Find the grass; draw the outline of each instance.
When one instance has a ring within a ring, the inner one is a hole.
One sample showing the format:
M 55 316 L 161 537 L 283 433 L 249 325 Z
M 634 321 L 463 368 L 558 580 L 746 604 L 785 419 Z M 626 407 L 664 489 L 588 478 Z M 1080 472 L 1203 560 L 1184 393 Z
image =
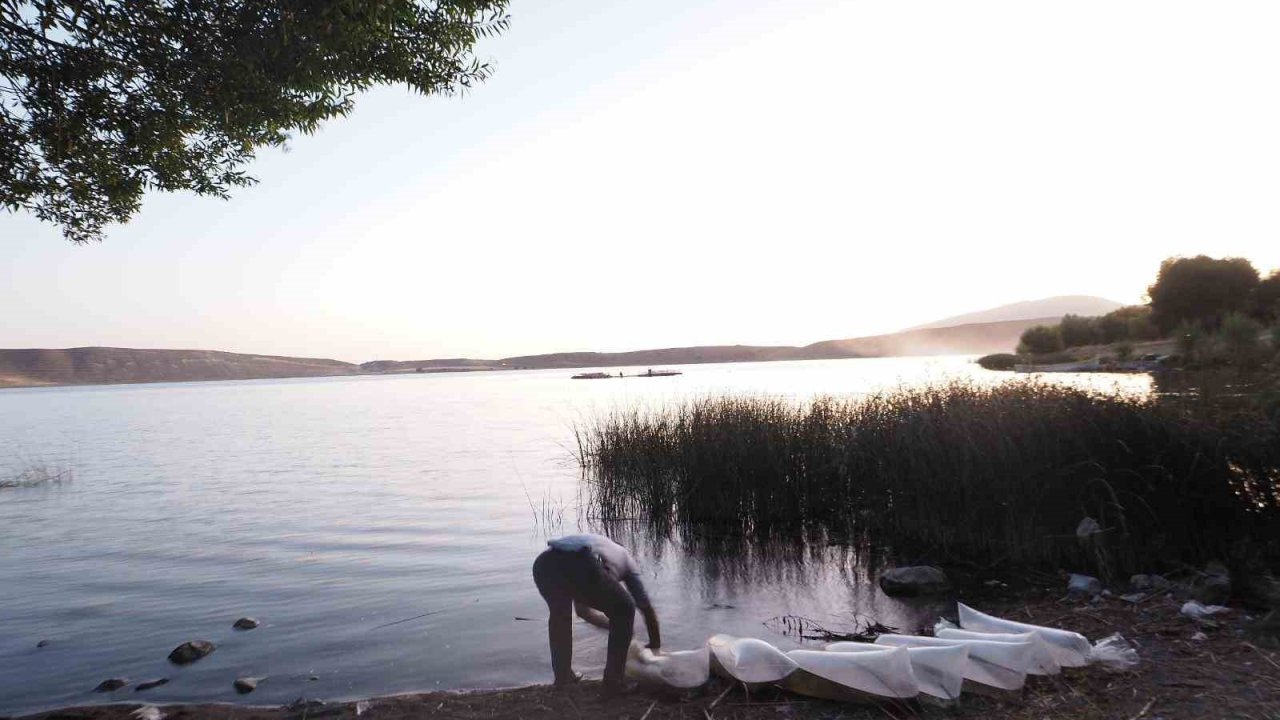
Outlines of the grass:
M 1197 565 L 1215 557 L 1235 566 L 1280 558 L 1280 431 L 1261 415 L 1233 414 L 1229 422 L 1200 420 L 1180 407 L 1028 381 L 989 386 L 962 383 L 899 389 L 858 399 L 821 398 L 805 403 L 774 397 L 706 397 L 655 410 L 619 409 L 576 428 L 579 461 L 585 470 L 589 504 L 601 519 L 637 518 L 661 530 L 677 529 L 755 540 L 821 535 L 840 538 L 862 548 L 935 561 L 1093 571 L 1107 576 Z M 1081 544 L 1074 531 L 1084 517 L 1095 518 L 1105 530 L 1097 542 Z

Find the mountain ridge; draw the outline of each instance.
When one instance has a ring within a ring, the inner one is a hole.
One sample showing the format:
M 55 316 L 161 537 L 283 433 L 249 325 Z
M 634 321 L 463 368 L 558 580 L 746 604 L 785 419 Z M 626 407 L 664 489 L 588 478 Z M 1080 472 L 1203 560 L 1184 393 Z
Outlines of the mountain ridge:
M 568 352 L 513 356 L 501 359 L 447 358 L 402 361 L 376 360 L 359 364 L 329 359 L 234 353 L 210 350 L 85 347 L 59 349 L 0 349 L 0 387 L 235 380 L 407 373 L 429 373 L 496 370 L 637 366 L 951 354 L 977 355 L 1012 350 L 1026 327 L 1058 321 L 1060 314 L 1031 318 L 910 328 L 896 333 L 821 341 L 802 346 L 722 345 L 664 348 L 618 352 Z M 954 317 L 962 318 L 1012 307 L 1037 307 L 1035 300 Z M 1043 301 L 1087 298 L 1083 296 L 1061 296 Z

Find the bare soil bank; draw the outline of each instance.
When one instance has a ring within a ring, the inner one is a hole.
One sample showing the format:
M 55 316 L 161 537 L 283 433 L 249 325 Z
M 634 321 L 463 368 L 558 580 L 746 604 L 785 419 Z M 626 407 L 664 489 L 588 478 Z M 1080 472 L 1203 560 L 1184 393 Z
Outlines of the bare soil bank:
M 1137 646 L 1142 662 L 1135 672 L 1114 675 L 1097 668 L 1072 669 L 1055 678 L 1032 677 L 1018 699 L 966 695 L 956 710 L 918 704 L 851 705 L 814 700 L 775 690 L 750 694 L 717 679 L 697 697 L 674 697 L 642 691 L 620 698 L 603 698 L 598 682 L 587 682 L 563 692 L 543 685 L 511 690 L 405 695 L 342 703 L 299 702 L 287 707 L 250 707 L 223 705 L 162 705 L 164 720 L 305 720 L 312 718 L 403 720 L 411 718 L 458 718 L 468 720 L 657 720 L 670 717 L 685 720 L 812 720 L 831 718 L 965 718 L 1029 720 L 1033 718 L 1110 719 L 1165 718 L 1280 718 L 1280 650 L 1246 631 L 1251 613 L 1237 607 L 1220 627 L 1200 627 L 1179 614 L 1180 601 L 1159 595 L 1135 604 L 1108 598 L 1093 606 L 1057 599 L 1057 588 L 981 600 L 981 607 L 1009 618 L 1077 630 L 1095 640 L 1118 631 Z M 123 704 L 60 710 L 29 716 L 23 720 L 136 720 L 137 704 Z

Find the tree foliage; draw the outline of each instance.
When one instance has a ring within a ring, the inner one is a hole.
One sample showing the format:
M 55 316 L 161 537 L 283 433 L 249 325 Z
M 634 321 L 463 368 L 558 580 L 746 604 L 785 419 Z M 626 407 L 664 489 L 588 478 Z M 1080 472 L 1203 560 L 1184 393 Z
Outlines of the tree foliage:
M 1259 283 L 1259 274 L 1250 262 L 1243 258 L 1228 258 L 1218 259 L 1201 255 L 1191 258 L 1169 258 L 1162 263 L 1156 282 L 1148 288 L 1153 321 L 1163 331 L 1168 332 L 1183 322 L 1196 323 L 1215 329 L 1224 316 L 1232 312 L 1245 311 L 1251 303 L 1253 291 Z
M 1251 311 L 1255 317 L 1264 322 L 1273 322 L 1280 319 L 1280 270 L 1275 270 L 1254 288 Z
M 1061 351 L 1064 346 L 1059 326 L 1038 325 L 1027 329 L 1021 336 L 1018 352 L 1022 354 L 1047 354 Z
M 258 147 L 282 145 L 293 132 L 314 133 L 324 120 L 349 114 L 355 94 L 377 84 L 400 84 L 426 95 L 455 93 L 487 78 L 492 69 L 473 57 L 475 41 L 507 28 L 506 0 L 159 0 L 121 3 L 108 0 L 0 0 L 0 199 L 10 211 L 26 210 L 61 227 L 65 238 L 78 243 L 101 239 L 106 224 L 126 221 L 138 211 L 145 190 L 186 191 L 226 198 L 231 189 L 255 182 L 244 170 Z
M 1223 319 L 1220 332 L 1221 338 L 1230 359 L 1238 365 L 1248 365 L 1255 360 L 1261 347 L 1260 336 L 1264 329 L 1262 324 L 1250 317 L 1242 313 L 1230 313 Z

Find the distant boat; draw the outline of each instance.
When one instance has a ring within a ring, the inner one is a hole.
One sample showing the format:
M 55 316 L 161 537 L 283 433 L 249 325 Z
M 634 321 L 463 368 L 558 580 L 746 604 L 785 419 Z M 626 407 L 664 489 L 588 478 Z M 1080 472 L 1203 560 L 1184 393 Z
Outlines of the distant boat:
M 645 373 L 634 376 L 637 377 L 665 377 L 682 375 L 680 371 L 662 370 L 654 371 L 656 370 L 649 369 Z
M 599 372 L 590 372 L 573 375 L 571 379 L 605 379 L 615 377 L 615 376 L 609 373 Z

